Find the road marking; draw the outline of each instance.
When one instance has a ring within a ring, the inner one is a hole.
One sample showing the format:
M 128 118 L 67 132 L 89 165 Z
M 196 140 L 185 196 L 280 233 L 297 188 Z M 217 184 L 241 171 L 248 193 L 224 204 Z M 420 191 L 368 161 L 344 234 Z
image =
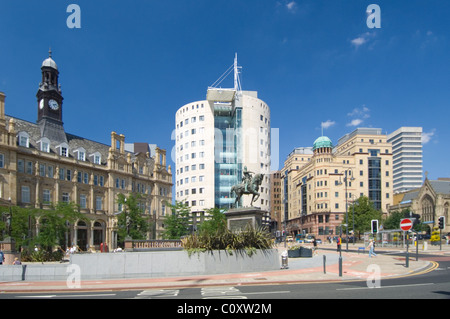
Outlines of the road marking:
M 63 295 L 65 294 L 57 295 L 45 295 L 25 296 L 16 296 L 16 298 L 65 298 L 84 297 L 97 297 L 110 296 L 114 296 L 117 294 L 109 293 L 107 294 L 81 294 Z
M 174 297 L 178 296 L 179 292 L 179 290 L 169 290 L 171 289 L 163 290 L 158 290 L 152 289 L 150 290 L 145 290 L 138 294 L 137 296 L 142 297 L 150 297 L 159 298 Z
M 399 288 L 408 287 L 421 286 L 434 285 L 434 283 L 426 283 L 422 284 L 416 284 L 402 285 L 384 286 L 380 286 L 376 288 Z M 373 287 L 355 287 L 351 288 L 339 288 L 335 290 L 358 290 L 369 289 L 373 289 Z

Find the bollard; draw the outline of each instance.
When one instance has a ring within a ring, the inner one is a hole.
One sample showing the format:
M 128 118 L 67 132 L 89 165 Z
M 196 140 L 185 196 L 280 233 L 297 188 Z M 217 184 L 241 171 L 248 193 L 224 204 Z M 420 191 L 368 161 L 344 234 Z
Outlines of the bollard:
M 326 255 L 323 255 L 323 264 L 324 274 L 326 274 Z
M 288 255 L 286 249 L 281 255 L 281 259 L 282 263 L 281 268 L 284 269 L 288 269 Z

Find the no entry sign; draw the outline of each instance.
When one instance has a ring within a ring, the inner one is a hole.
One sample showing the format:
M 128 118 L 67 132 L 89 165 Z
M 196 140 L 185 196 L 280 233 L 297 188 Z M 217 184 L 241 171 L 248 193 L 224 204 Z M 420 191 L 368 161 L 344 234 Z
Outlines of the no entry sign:
M 400 223 L 400 228 L 404 231 L 409 231 L 413 226 L 413 221 L 411 219 L 405 218 L 407 219 L 402 219 Z

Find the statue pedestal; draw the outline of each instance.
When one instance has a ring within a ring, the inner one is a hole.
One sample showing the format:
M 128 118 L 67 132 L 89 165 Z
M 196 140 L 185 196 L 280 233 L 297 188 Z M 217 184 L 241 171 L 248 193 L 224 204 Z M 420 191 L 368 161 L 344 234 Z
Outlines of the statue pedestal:
M 241 231 L 245 229 L 247 225 L 255 229 L 263 225 L 263 217 L 267 213 L 259 208 L 251 207 L 246 207 L 242 208 L 234 208 L 224 213 L 227 219 L 227 226 L 230 231 Z

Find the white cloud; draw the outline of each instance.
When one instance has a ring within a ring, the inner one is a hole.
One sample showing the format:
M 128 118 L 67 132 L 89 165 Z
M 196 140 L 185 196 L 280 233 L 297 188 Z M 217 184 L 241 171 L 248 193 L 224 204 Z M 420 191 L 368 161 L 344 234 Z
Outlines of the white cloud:
M 345 126 L 357 126 L 361 124 L 366 119 L 370 118 L 370 109 L 364 105 L 361 106 L 363 107 L 358 108 L 354 108 L 351 112 L 346 114 L 351 118 L 354 118 Z
M 296 7 L 296 2 L 294 1 L 292 1 L 288 3 L 287 2 L 286 7 L 287 9 L 292 12 L 294 11 Z
M 365 43 L 366 41 L 366 39 L 362 37 L 357 37 L 359 38 L 356 38 L 352 40 L 351 39 L 351 43 L 357 47 Z
M 434 128 L 432 131 L 427 133 L 423 132 L 422 135 L 422 144 L 424 145 L 430 142 L 431 139 L 434 135 L 436 130 Z
M 364 120 L 358 119 L 353 119 L 349 124 L 348 122 L 347 126 L 356 126 L 360 125 L 363 121 Z
M 359 117 L 363 119 L 366 119 L 370 117 L 370 109 L 364 105 L 360 108 L 354 108 L 351 113 L 346 114 L 351 117 Z
M 334 125 L 335 125 L 335 121 L 328 120 L 326 121 L 321 123 L 321 127 L 325 129 L 326 129 Z
M 355 38 L 350 41 L 353 46 L 355 46 L 355 48 L 357 48 L 366 43 L 373 37 L 375 36 L 375 33 L 367 32 Z

